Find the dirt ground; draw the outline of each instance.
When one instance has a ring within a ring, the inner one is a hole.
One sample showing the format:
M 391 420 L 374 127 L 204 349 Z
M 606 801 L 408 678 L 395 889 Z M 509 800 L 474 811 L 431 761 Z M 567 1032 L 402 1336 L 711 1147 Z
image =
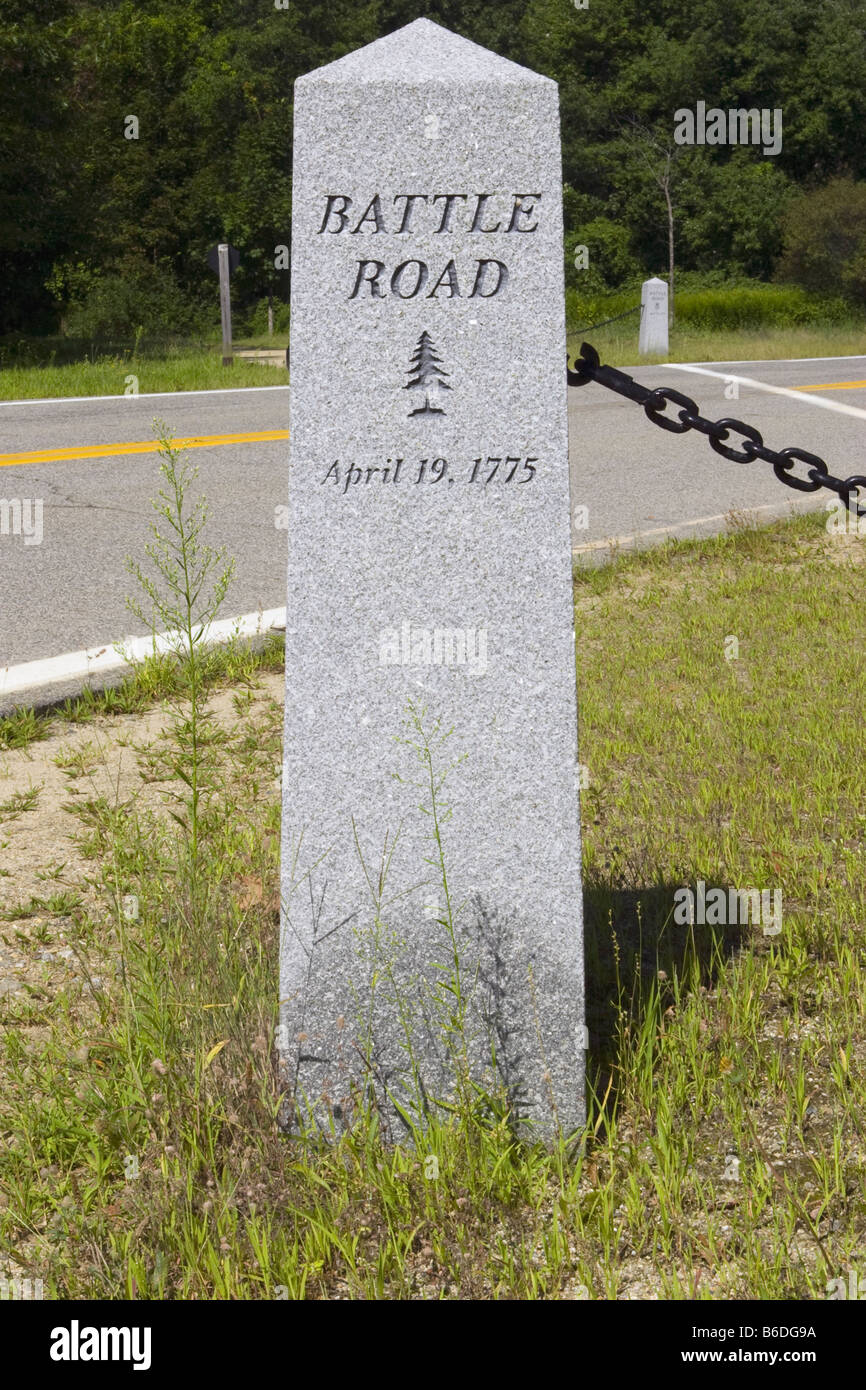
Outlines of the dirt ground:
M 45 739 L 27 747 L 0 752 L 0 997 L 29 994 L 36 1003 L 77 977 L 85 990 L 102 983 L 83 962 L 82 951 L 69 943 L 76 900 L 96 918 L 103 909 L 94 885 L 96 866 L 75 843 L 83 828 L 74 806 L 103 797 L 111 806 L 135 799 L 152 807 L 160 804 L 161 783 L 142 779 L 142 765 L 148 748 L 157 744 L 169 718 L 163 707 L 142 714 L 103 716 L 76 725 L 58 719 Z M 238 722 L 231 690 L 217 692 L 208 705 L 225 728 Z M 283 676 L 264 672 L 257 698 L 282 702 Z

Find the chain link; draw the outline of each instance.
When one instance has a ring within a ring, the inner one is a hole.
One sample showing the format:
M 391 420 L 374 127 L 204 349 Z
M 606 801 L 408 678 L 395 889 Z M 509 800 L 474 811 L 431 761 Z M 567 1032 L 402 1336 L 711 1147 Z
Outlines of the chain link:
M 759 431 L 745 422 L 728 417 L 715 421 L 703 417 L 696 402 L 684 394 L 670 387 L 647 389 L 621 370 L 601 364 L 596 348 L 584 342 L 573 369 L 567 364 L 568 385 L 581 386 L 591 380 L 642 405 L 649 420 L 664 429 L 679 435 L 693 429 L 707 436 L 712 449 L 727 459 L 741 463 L 750 463 L 757 459 L 770 463 L 778 480 L 793 489 L 811 493 L 823 487 L 836 493 L 856 516 L 866 516 L 866 506 L 859 506 L 856 494 L 860 488 L 866 489 L 866 475 L 853 475 L 843 480 L 830 475 L 827 464 L 818 456 L 795 446 L 776 451 L 766 446 Z M 796 462 L 806 466 L 806 477 L 796 476 L 793 470 Z M 733 434 L 741 438 L 729 443 Z M 679 408 L 675 413 L 669 407 Z

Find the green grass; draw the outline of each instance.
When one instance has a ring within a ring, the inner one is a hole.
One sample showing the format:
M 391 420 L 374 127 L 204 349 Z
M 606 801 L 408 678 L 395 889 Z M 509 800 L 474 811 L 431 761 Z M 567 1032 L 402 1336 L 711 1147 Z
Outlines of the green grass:
M 194 893 L 186 833 L 143 798 L 81 803 L 77 817 L 105 910 L 80 928 L 79 952 L 104 985 L 85 995 L 5 996 L 1 1066 L 0 1247 L 53 1295 L 75 1298 L 824 1298 L 827 1281 L 866 1267 L 866 770 L 863 760 L 864 539 L 828 537 L 818 516 L 703 541 L 671 544 L 574 576 L 582 758 L 590 774 L 582 799 L 590 1052 L 589 1122 L 584 1144 L 569 1152 L 518 1143 L 509 1125 L 466 1112 L 434 1124 L 419 1150 L 382 1147 L 373 1119 L 334 1145 L 288 1138 L 278 1123 L 286 1096 L 272 1048 L 276 1012 L 281 702 L 238 700 L 238 722 L 201 751 L 203 799 Z M 695 882 L 783 891 L 783 933 L 675 926 L 672 893 Z
M 91 361 L 59 365 L 5 367 L 0 373 L 0 400 L 10 400 L 79 396 L 123 395 L 130 387 L 129 376 L 137 377 L 139 394 L 167 391 L 193 391 L 229 387 L 243 387 L 287 384 L 288 376 L 285 370 L 236 360 L 230 368 L 222 366 L 219 345 L 212 350 L 167 356 L 163 360 L 147 358 L 129 360 L 118 356 L 104 357 Z
M 831 356 L 866 355 L 866 325 L 793 326 L 785 328 L 777 326 L 755 329 L 712 330 L 676 325 L 670 335 L 669 354 L 638 354 L 638 319 L 635 317 L 597 329 L 569 334 L 569 353 L 572 358 L 579 354 L 581 341 L 588 341 L 597 349 L 603 363 L 615 366 L 650 365 L 662 362 L 720 362 L 773 360 Z
M 222 368 L 218 345 L 209 351 L 176 353 L 161 359 L 148 356 L 133 360 L 118 356 L 64 365 L 12 366 L 0 369 L 0 400 L 116 395 L 126 392 L 130 375 L 137 376 L 139 393 L 288 384 L 288 375 L 283 369 L 236 361 L 231 368 Z M 576 355 L 585 336 L 598 348 L 603 362 L 621 366 L 641 362 L 754 360 L 866 354 L 866 323 L 769 324 L 762 328 L 709 328 L 679 322 L 672 332 L 668 357 L 653 355 L 638 359 L 638 316 L 584 333 L 572 331 L 588 320 L 570 317 L 569 353 Z M 636 294 L 593 307 L 593 317 L 605 318 L 640 296 Z M 243 346 L 273 346 L 265 340 L 251 341 Z
M 33 709 L 26 708 L 14 711 L 9 715 L 0 717 L 0 753 L 15 748 L 23 748 L 46 737 L 50 721 L 45 715 L 36 714 Z
M 65 916 L 78 910 L 83 905 L 80 895 L 71 891 L 61 891 L 46 898 L 34 896 L 26 903 L 20 903 L 11 908 L 0 912 L 0 919 L 19 921 L 34 917 L 49 916 Z
M 184 672 L 170 656 L 162 655 L 149 658 L 131 667 L 128 674 L 116 685 L 97 691 L 86 689 L 79 696 L 65 701 L 53 708 L 37 713 L 31 708 L 21 709 L 0 718 L 0 752 L 24 747 L 44 739 L 59 727 L 90 722 L 102 716 L 139 713 L 183 692 L 185 687 Z M 222 682 L 248 682 L 260 671 L 279 669 L 282 662 L 282 638 L 270 633 L 263 642 L 252 645 L 242 639 L 210 648 L 203 657 L 203 674 L 206 687 L 210 689 Z M 90 755 L 81 750 L 67 758 L 61 748 L 53 761 L 76 776 L 87 770 Z
M 841 299 L 810 295 L 798 287 L 748 282 L 707 287 L 694 272 L 682 272 L 677 280 L 676 320 L 670 336 L 670 354 L 638 356 L 639 314 L 609 323 L 605 322 L 640 304 L 641 284 L 601 296 L 569 289 L 566 295 L 569 352 L 578 353 L 581 340 L 588 339 L 598 350 L 604 363 L 621 366 L 640 362 L 760 360 L 862 354 L 866 351 L 866 317 Z
M 10 798 L 0 802 L 0 822 L 16 820 L 25 812 L 35 808 L 39 798 L 39 787 L 31 787 L 25 792 L 14 793 Z

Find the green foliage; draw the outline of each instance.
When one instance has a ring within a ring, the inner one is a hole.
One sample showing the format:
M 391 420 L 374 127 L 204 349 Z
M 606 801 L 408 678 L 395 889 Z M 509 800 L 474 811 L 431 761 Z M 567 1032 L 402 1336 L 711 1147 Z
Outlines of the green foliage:
M 584 294 L 611 289 L 640 277 L 641 266 L 631 247 L 631 239 L 628 227 L 621 223 L 616 223 L 605 217 L 596 217 L 579 225 L 565 236 L 566 287 L 577 289 Z M 575 262 L 580 247 L 585 248 L 588 265 L 585 269 Z
M 204 907 L 199 894 L 200 844 L 207 822 L 208 795 L 213 786 L 211 749 L 216 737 L 213 718 L 206 704 L 207 672 L 206 639 L 232 580 L 235 567 L 223 550 L 215 551 L 203 538 L 209 512 L 204 497 L 191 505 L 189 494 L 198 472 L 172 444 L 172 436 L 164 422 L 157 420 L 153 423 L 162 459 L 160 469 L 164 484 L 153 504 L 158 520 L 152 523 L 152 539 L 145 548 L 153 573 L 146 573 L 132 557 L 127 558 L 127 571 L 136 579 L 143 597 L 126 599 L 130 610 L 156 634 L 164 633 L 184 675 L 182 693 L 172 708 L 172 730 L 175 752 L 171 765 L 173 775 L 182 785 L 182 806 L 169 813 L 186 834 L 189 847 L 188 882 L 192 911 L 198 916 Z
M 708 290 L 676 294 L 676 314 L 681 324 L 712 331 L 760 328 L 778 326 L 820 324 L 839 324 L 852 320 L 852 309 L 842 298 L 810 295 L 800 288 L 761 285 L 759 286 Z
M 596 264 L 583 290 L 595 293 L 625 284 L 634 270 L 650 273 L 667 262 L 666 211 L 654 164 L 632 137 L 639 128 L 670 144 L 675 111 L 703 99 L 710 106 L 782 109 L 783 150 L 769 159 L 758 148 L 676 147 L 674 166 L 677 260 L 683 269 L 770 278 L 780 257 L 782 219 L 792 194 L 842 178 L 866 183 L 866 45 L 866 0 L 817 5 L 811 0 L 668 0 L 660 7 L 629 0 L 596 0 L 584 11 L 565 0 L 375 0 L 292 3 L 284 10 L 258 0 L 102 0 L 98 6 L 63 0 L 6 0 L 0 18 L 0 242 L 6 255 L 0 333 L 49 331 L 64 316 L 89 334 L 105 326 L 217 328 L 216 284 L 205 258 L 210 245 L 228 238 L 242 253 L 231 287 L 238 321 L 260 323 L 262 298 L 288 301 L 289 272 L 275 269 L 276 248 L 289 243 L 291 210 L 292 90 L 296 77 L 424 14 L 474 40 L 559 81 L 567 232 L 597 239 Z M 793 249 L 783 264 L 804 286 L 863 299 L 866 270 L 856 249 L 831 285 L 817 261 Z M 125 138 L 127 116 L 139 121 L 138 139 Z M 569 287 L 578 290 L 571 253 L 566 264 Z
M 66 281 L 70 294 L 65 323 L 71 337 L 106 339 L 134 338 L 142 333 L 167 338 L 206 330 L 210 315 L 203 305 L 196 309 L 189 297 L 182 294 L 176 277 L 170 266 L 151 264 L 132 254 L 123 263 L 99 273 L 83 267 L 67 274 Z
M 268 329 L 268 301 L 266 297 L 256 301 L 246 313 L 235 320 L 235 337 L 242 332 L 250 337 L 258 339 L 266 337 Z M 290 323 L 290 312 L 289 305 L 279 300 L 273 300 L 273 314 L 274 334 L 282 338 L 289 333 Z
M 683 192 L 678 225 L 678 254 L 685 264 L 701 267 L 705 273 L 718 266 L 729 277 L 741 275 L 761 280 L 769 279 L 781 249 L 783 216 L 793 192 L 793 184 L 773 159 L 757 159 L 752 151 L 739 148 L 727 163 L 701 163 L 700 173 Z
M 36 714 L 32 708 L 25 708 L 0 718 L 0 752 L 16 748 L 26 748 L 30 743 L 44 739 L 47 735 L 49 721 L 43 716 Z
M 595 293 L 571 289 L 566 291 L 566 324 L 569 333 L 579 332 L 583 328 L 612 319 L 640 305 L 640 282 L 629 289 L 614 293 Z M 631 318 L 622 320 L 627 325 L 632 325 L 635 342 L 637 341 L 639 319 L 636 312 Z
M 0 248 L 3 254 L 3 292 L 0 296 L 0 333 L 27 328 L 32 332 L 50 331 L 54 307 L 44 284 L 55 258 L 72 252 L 84 209 L 76 203 L 74 174 L 69 155 L 75 144 L 76 113 L 80 107 L 70 91 L 70 28 L 73 5 L 70 0 L 5 0 L 0 9 Z
M 156 716 L 137 727 L 134 759 L 107 719 L 92 731 L 106 757 L 106 796 L 70 798 L 87 854 L 87 882 L 34 896 L 4 914 L 2 929 L 17 958 L 65 930 L 76 965 L 53 983 L 0 1000 L 0 1265 L 33 1270 L 54 1299 L 217 1300 L 821 1299 L 862 1248 L 866 1182 L 862 1137 L 866 1046 L 866 825 L 862 760 L 851 756 L 861 733 L 864 533 L 827 533 L 823 514 L 639 552 L 575 575 L 582 752 L 592 776 L 581 798 L 589 1038 L 588 1126 L 572 1151 L 519 1142 L 505 1116 L 465 1109 L 433 1115 L 419 1144 L 385 1146 L 372 1109 L 352 1133 L 330 1143 L 285 1132 L 286 1077 L 275 1057 L 282 693 L 267 694 L 236 667 L 235 718 L 220 716 L 224 738 L 213 750 L 221 772 L 200 854 L 210 893 L 206 916 L 189 910 L 189 838 L 151 795 L 183 751 Z M 672 892 L 698 881 L 779 888 L 785 897 L 782 934 L 673 924 Z M 446 957 L 442 1000 L 458 1060 L 463 977 Z M 421 780 L 431 786 L 433 740 L 413 729 Z M 738 632 L 739 656 L 727 660 L 725 641 Z M 826 710 L 833 710 L 835 738 L 825 738 Z M 429 856 L 445 875 L 438 839 Z
M 860 319 L 852 305 L 840 296 L 810 294 L 798 287 L 764 284 L 743 279 L 719 283 L 719 275 L 688 272 L 679 283 L 676 295 L 676 320 L 680 329 L 714 332 L 853 324 Z M 640 303 L 641 286 L 640 278 L 616 293 L 595 293 L 579 290 L 566 291 L 566 318 L 569 333 L 576 333 L 582 328 L 614 318 Z M 638 319 L 637 314 L 621 321 L 637 342 Z
M 784 249 L 778 268 L 779 279 L 793 280 L 816 292 L 844 294 L 859 304 L 866 304 L 866 182 L 856 183 L 849 178 L 841 178 L 795 197 L 788 210 L 784 227 Z

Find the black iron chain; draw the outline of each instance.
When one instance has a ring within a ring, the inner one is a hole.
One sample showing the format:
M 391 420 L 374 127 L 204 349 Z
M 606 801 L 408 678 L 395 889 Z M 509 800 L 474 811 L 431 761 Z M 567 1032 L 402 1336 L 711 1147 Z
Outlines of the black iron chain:
M 836 493 L 857 517 L 866 515 L 866 506 L 859 506 L 855 495 L 860 487 L 866 489 L 866 475 L 854 475 L 842 480 L 830 474 L 827 465 L 819 456 L 793 446 L 777 451 L 765 446 L 760 431 L 738 419 L 727 417 L 714 422 L 700 415 L 698 404 L 686 395 L 670 387 L 647 389 L 621 370 L 601 364 L 596 348 L 584 342 L 573 369 L 567 364 L 568 385 L 579 386 L 594 381 L 642 405 L 649 419 L 663 429 L 679 434 L 694 429 L 708 437 L 711 448 L 724 457 L 735 462 L 746 463 L 759 459 L 770 463 L 778 480 L 793 489 L 811 493 L 823 487 Z M 732 433 L 741 437 L 740 447 L 732 447 L 723 442 L 729 439 Z M 792 471 L 797 462 L 806 466 L 806 477 L 798 477 Z M 664 413 L 669 404 L 680 407 L 676 419 Z

